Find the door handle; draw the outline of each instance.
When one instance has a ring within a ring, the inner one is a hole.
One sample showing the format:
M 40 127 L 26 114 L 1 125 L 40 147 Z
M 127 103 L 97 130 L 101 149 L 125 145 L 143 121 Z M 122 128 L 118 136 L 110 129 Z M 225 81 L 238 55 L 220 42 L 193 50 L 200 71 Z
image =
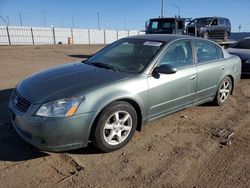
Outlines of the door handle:
M 194 75 L 190 77 L 190 80 L 194 80 L 196 77 L 196 75 Z
M 222 67 L 221 66 L 220 70 L 224 70 L 226 68 Z

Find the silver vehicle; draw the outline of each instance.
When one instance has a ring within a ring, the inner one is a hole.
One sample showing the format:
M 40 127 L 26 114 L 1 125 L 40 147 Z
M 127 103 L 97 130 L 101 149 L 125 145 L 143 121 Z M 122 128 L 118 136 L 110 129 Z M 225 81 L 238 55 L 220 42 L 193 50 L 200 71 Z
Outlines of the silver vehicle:
M 117 41 L 109 45 L 84 62 L 75 63 L 58 66 L 32 75 L 19 82 L 10 99 L 9 106 L 14 128 L 25 141 L 41 149 L 52 151 L 59 151 L 73 149 L 87 146 L 89 142 L 93 142 L 101 151 L 108 152 L 121 148 L 130 140 L 136 130 L 140 130 L 144 123 L 185 108 L 212 101 L 218 105 L 224 104 L 233 91 L 235 84 L 239 81 L 241 73 L 241 63 L 239 57 L 229 54 L 218 45 L 213 42 L 195 37 L 159 34 L 153 35 L 146 35 L 129 37 Z

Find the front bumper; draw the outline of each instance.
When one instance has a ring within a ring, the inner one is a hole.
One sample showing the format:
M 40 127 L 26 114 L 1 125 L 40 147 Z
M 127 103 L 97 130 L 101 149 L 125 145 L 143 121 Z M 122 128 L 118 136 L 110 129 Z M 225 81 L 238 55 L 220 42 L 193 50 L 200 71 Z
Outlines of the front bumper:
M 11 99 L 9 103 L 9 108 L 13 125 L 16 131 L 22 139 L 40 149 L 48 151 L 52 151 L 56 152 L 61 151 L 70 150 L 78 148 L 85 147 L 88 145 L 89 136 L 95 113 L 88 113 L 75 115 L 70 117 L 60 118 L 50 118 L 34 116 L 29 113 L 29 111 L 26 113 L 20 113 L 15 107 Z

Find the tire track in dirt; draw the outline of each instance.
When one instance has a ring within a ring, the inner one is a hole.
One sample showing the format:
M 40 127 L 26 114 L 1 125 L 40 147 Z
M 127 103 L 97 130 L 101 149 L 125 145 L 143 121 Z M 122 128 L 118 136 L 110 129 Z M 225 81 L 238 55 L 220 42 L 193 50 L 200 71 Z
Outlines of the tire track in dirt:
M 197 169 L 191 173 L 190 177 L 182 183 L 182 187 L 189 187 L 193 186 L 202 187 L 227 187 L 224 185 L 227 181 L 228 174 L 233 174 L 233 169 L 230 168 L 230 166 L 234 161 L 238 159 L 239 149 L 244 151 L 244 148 L 248 148 L 249 153 L 250 149 L 246 145 L 248 144 L 242 144 L 242 140 L 240 139 L 245 132 L 250 122 L 248 105 L 249 99 L 244 93 L 240 87 L 237 91 L 237 96 L 243 96 L 237 100 L 237 106 L 234 115 L 230 119 L 230 123 L 225 123 L 227 127 L 231 127 L 235 130 L 236 134 L 233 138 L 233 144 L 223 148 L 219 148 L 208 158 L 208 162 L 202 165 Z M 245 137 L 243 143 L 250 143 L 250 139 Z M 244 183 L 246 184 L 242 184 L 242 187 L 249 187 L 249 182 Z M 248 127 L 247 131 L 249 138 L 250 136 L 250 130 Z M 248 169 L 250 171 L 250 165 Z

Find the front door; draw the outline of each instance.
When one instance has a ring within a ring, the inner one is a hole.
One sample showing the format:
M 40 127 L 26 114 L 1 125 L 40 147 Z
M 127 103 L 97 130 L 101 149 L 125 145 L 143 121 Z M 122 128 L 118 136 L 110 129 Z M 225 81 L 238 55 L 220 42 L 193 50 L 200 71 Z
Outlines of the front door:
M 158 64 L 158 66 L 162 64 L 170 64 L 177 68 L 177 72 L 173 74 L 165 74 L 153 75 L 149 76 L 148 80 L 149 90 L 149 106 L 150 104 L 149 113 L 149 119 L 153 119 L 166 114 L 186 107 L 192 105 L 195 96 L 196 86 L 196 82 L 197 72 L 196 67 L 193 63 L 192 47 L 190 41 L 185 39 L 185 40 L 176 41 L 168 47 L 160 58 Z

